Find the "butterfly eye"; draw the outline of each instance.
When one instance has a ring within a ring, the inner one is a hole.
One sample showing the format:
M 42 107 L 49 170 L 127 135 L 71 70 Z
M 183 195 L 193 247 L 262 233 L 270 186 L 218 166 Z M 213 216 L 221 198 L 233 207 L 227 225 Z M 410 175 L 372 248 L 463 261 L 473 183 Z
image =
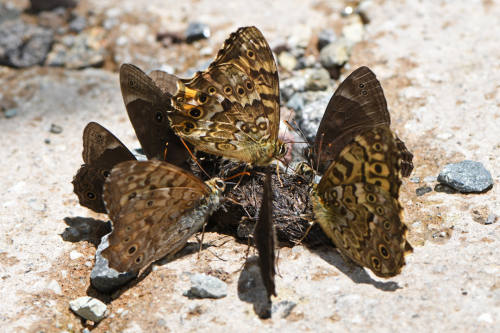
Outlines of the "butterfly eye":
M 247 50 L 247 54 L 249 58 L 253 59 L 255 55 L 253 51 L 249 50 L 248 52 Z
M 102 173 L 102 175 L 106 178 L 110 176 L 110 171 L 106 170 L 105 169 Z
M 89 176 L 92 178 L 96 178 L 97 176 L 97 174 L 91 171 L 90 173 L 89 171 Z
M 366 198 L 368 202 L 373 203 L 375 203 L 377 201 L 376 196 L 372 194 L 368 194 Z
M 376 208 L 377 213 L 380 215 L 384 215 L 385 212 L 383 207 L 379 206 Z
M 367 95 L 367 91 L 365 90 L 363 91 L 362 92 L 363 95 Z
M 365 186 L 365 190 L 370 192 L 373 191 L 373 186 L 370 184 L 366 184 Z
M 373 150 L 377 151 L 381 151 L 382 149 L 382 145 L 379 143 L 375 143 L 372 147 Z
M 135 85 L 134 80 L 130 79 L 129 82 L 128 81 L 130 87 L 134 87 L 134 83 Z
M 363 83 L 360 83 L 359 86 L 359 88 L 363 89 L 365 86 Z
M 279 149 L 279 153 L 280 157 L 281 155 L 285 155 L 287 151 L 287 146 L 284 144 L 282 144 Z
M 143 254 L 142 254 L 136 258 L 135 261 L 136 264 L 140 264 L 142 262 L 143 258 Z
M 129 247 L 127 251 L 129 255 L 133 255 L 137 250 L 137 246 L 135 245 L 131 245 L 133 246 Z
M 224 186 L 225 185 L 223 181 L 219 180 L 215 182 L 215 184 L 217 188 L 222 189 Z
M 386 259 L 390 257 L 390 255 L 387 249 L 384 245 L 380 245 L 379 247 L 379 251 L 382 256 Z
M 240 96 L 243 96 L 245 92 L 244 88 L 240 87 L 239 86 L 237 91 Z
M 252 90 L 253 88 L 252 84 L 249 82 L 248 83 L 247 81 L 246 86 L 248 90 Z
M 194 108 L 190 110 L 189 113 L 193 118 L 200 118 L 202 114 L 202 111 L 201 110 L 197 108 Z
M 161 111 L 157 111 L 155 115 L 155 120 L 157 124 L 162 124 L 164 120 L 164 116 L 162 112 Z
M 88 199 L 90 200 L 94 200 L 98 197 L 97 196 L 94 192 L 90 191 L 87 191 L 85 194 Z
M 97 138 L 102 140 L 104 138 L 101 134 L 97 134 L 96 137 Z
M 382 166 L 380 164 L 376 164 L 375 167 L 375 172 L 379 174 L 382 172 Z
M 227 85 L 224 89 L 224 92 L 228 95 L 232 93 L 232 88 L 228 86 Z
M 383 234 L 384 241 L 389 244 L 391 243 L 390 239 L 389 238 L 386 234 Z
M 83 183 L 82 186 L 86 188 L 90 188 L 90 185 L 87 183 Z
M 216 91 L 215 87 L 210 87 L 208 90 L 209 94 L 214 94 Z

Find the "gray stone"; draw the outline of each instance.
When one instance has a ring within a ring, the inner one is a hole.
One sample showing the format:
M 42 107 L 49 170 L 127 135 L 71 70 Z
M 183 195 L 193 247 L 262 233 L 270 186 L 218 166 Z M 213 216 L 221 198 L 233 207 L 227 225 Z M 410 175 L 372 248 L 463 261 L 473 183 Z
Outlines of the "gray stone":
M 426 176 L 423 181 L 427 183 L 431 182 L 435 182 L 437 181 L 437 177 L 435 176 Z
M 62 44 L 58 43 L 55 43 L 51 51 L 48 55 L 45 63 L 47 66 L 56 67 L 62 67 L 64 66 L 66 62 L 67 52 L 68 50 L 66 46 Z
M 107 307 L 104 303 L 97 299 L 91 297 L 85 296 L 72 301 L 71 300 L 69 304 L 71 309 L 77 314 L 83 318 L 91 321 L 98 322 L 102 320 L 105 316 L 106 311 Z
M 295 68 L 297 64 L 297 60 L 291 53 L 284 51 L 283 53 L 282 51 L 278 57 L 279 65 L 286 70 L 290 72 L 291 71 Z
M 302 73 L 306 80 L 304 88 L 307 91 L 314 91 L 325 90 L 331 85 L 329 72 L 323 68 L 310 68 L 309 69 L 305 69 Z
M 28 201 L 28 205 L 33 209 L 37 211 L 42 212 L 46 210 L 46 204 L 42 202 L 38 202 L 37 199 L 31 199 Z
M 328 69 L 332 68 L 336 66 L 341 66 L 349 60 L 351 50 L 347 43 L 346 43 L 345 39 L 339 39 L 339 40 L 326 46 L 320 51 L 320 55 L 319 59 L 322 66 Z
M 294 93 L 299 92 L 305 91 L 306 78 L 304 76 L 298 75 L 284 80 L 281 80 L 279 84 L 280 86 L 280 91 L 282 95 L 281 95 L 284 102 L 289 100 L 293 95 Z
M 43 64 L 53 42 L 53 32 L 49 29 L 44 28 L 25 23 L 20 20 L 7 21 L 0 25 L 0 64 L 19 68 L 24 67 L 28 67 Z
M 184 37 L 185 37 L 187 43 L 191 43 L 198 40 L 210 37 L 210 30 L 209 26 L 203 23 L 193 22 L 194 23 L 190 23 L 184 33 Z
M 418 183 L 420 182 L 420 178 L 418 177 L 413 177 L 408 180 L 413 183 Z
M 6 21 L 18 19 L 21 13 L 20 10 L 9 4 L 0 3 L 0 25 L 4 22 Z
M 5 117 L 8 118 L 12 118 L 16 116 L 17 116 L 18 112 L 17 108 L 12 108 L 5 111 Z
M 421 187 L 416 190 L 416 194 L 417 196 L 421 196 L 427 193 L 432 192 L 432 188 L 430 187 Z
M 494 223 L 496 219 L 496 215 L 495 214 L 492 214 L 488 215 L 488 216 L 485 222 L 486 225 L 491 224 L 493 224 Z
M 95 265 L 91 273 L 90 279 L 93 286 L 100 291 L 104 292 L 108 292 L 117 287 L 122 285 L 134 278 L 137 275 L 129 272 L 121 273 L 109 267 L 108 260 L 104 258 L 101 254 L 109 245 L 108 239 L 109 233 L 101 239 L 101 243 L 98 247 L 95 256 Z
M 56 134 L 60 134 L 62 131 L 62 127 L 58 125 L 54 124 L 51 124 L 50 131 L 52 133 Z
M 310 55 L 306 57 L 301 57 L 297 59 L 297 61 L 296 65 L 294 69 L 297 70 L 314 67 L 317 63 L 318 65 L 320 64 L 316 62 L 316 58 L 314 55 Z
M 485 169 L 482 163 L 469 160 L 466 160 L 459 163 L 446 165 L 439 175 L 437 179 L 440 183 L 450 186 L 462 192 L 480 192 L 492 187 L 493 185 L 493 180 L 489 171 Z
M 44 11 L 53 9 L 57 7 L 73 7 L 77 6 L 78 2 L 78 0 L 30 0 L 31 5 L 33 10 L 40 11 Z
M 286 300 L 272 305 L 272 316 L 275 317 L 282 318 L 286 318 L 291 312 L 296 305 L 296 303 L 292 301 L 286 301 Z
M 364 26 L 360 19 L 359 21 L 353 23 L 345 26 L 342 29 L 342 35 L 347 45 L 351 46 L 351 47 L 363 40 L 364 32 Z
M 94 44 L 99 44 L 95 37 L 91 37 L 88 33 L 81 33 L 74 38 L 74 43 L 68 52 L 65 61 L 65 67 L 75 69 L 80 69 L 90 67 L 100 67 L 104 63 L 105 55 L 105 50 L 102 46 L 95 48 Z
M 297 121 L 301 129 L 304 133 L 309 141 L 312 142 L 315 140 L 315 136 L 320 122 L 324 114 L 326 107 L 331 99 L 332 93 L 330 92 L 307 92 L 300 95 L 304 98 L 304 102 L 305 106 L 301 110 L 297 110 Z
M 304 49 L 308 46 L 312 36 L 312 28 L 308 25 L 297 25 L 293 30 L 292 34 L 288 37 L 287 42 L 287 44 L 290 49 L 294 49 L 299 48 Z
M 318 35 L 318 49 L 320 50 L 324 48 L 326 46 L 337 41 L 338 37 L 333 29 L 323 29 Z
M 221 298 L 227 296 L 227 284 L 224 282 L 214 277 L 203 274 L 195 273 L 190 276 L 191 285 L 191 289 L 184 292 L 184 296 L 192 297 L 209 298 Z
M 299 111 L 303 109 L 305 105 L 304 98 L 303 98 L 301 93 L 297 92 L 290 98 L 286 104 L 287 108 L 292 109 L 296 111 Z
M 78 33 L 85 29 L 87 25 L 87 21 L 85 17 L 83 16 L 77 15 L 69 24 L 70 31 L 71 30 L 77 33 Z

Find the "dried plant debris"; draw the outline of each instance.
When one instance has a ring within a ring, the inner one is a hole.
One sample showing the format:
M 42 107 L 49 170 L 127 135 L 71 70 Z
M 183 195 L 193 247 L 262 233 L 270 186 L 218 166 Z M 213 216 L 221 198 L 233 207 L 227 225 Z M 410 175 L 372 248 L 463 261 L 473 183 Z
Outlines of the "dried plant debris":
M 273 207 L 273 217 L 278 238 L 293 245 L 297 244 L 304 236 L 314 218 L 308 194 L 309 182 L 301 176 L 293 174 L 280 173 L 281 184 L 277 174 L 273 170 L 272 179 L 272 185 L 274 194 Z M 246 238 L 252 231 L 257 220 L 259 208 L 261 204 L 265 174 L 265 168 L 254 168 L 249 175 L 244 175 L 238 186 L 227 186 L 225 197 L 227 198 L 217 212 L 213 214 L 209 221 L 209 228 L 215 225 L 221 228 L 229 229 L 232 234 L 241 238 Z M 318 225 L 314 225 L 302 242 L 309 246 L 332 245 L 330 239 L 326 236 Z M 229 163 L 221 169 L 221 177 L 228 177 L 244 171 L 244 165 L 231 169 L 234 163 Z M 234 183 L 238 182 L 240 178 L 235 178 Z

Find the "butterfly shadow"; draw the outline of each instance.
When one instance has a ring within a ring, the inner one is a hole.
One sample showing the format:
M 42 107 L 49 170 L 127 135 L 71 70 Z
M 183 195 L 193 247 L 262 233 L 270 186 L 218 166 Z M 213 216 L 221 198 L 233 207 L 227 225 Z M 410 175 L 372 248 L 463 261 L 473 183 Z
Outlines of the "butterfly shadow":
M 76 243 L 83 241 L 87 241 L 96 247 L 100 244 L 101 238 L 111 230 L 111 225 L 110 221 L 104 222 L 106 221 L 98 220 L 93 218 L 76 216 L 78 217 L 66 217 L 62 220 L 68 225 L 60 235 L 63 240 L 67 242 Z
M 358 284 L 370 284 L 379 290 L 393 292 L 398 289 L 402 289 L 397 282 L 390 281 L 384 282 L 374 280 L 367 272 L 364 268 L 358 266 L 352 262 L 347 263 L 337 251 L 332 251 L 331 247 L 322 246 L 322 247 L 309 250 L 316 254 L 329 264 L 334 266 L 348 277 L 354 282 Z
M 268 299 L 267 292 L 264 285 L 259 264 L 259 257 L 254 255 L 247 259 L 239 277 L 238 284 L 238 296 L 242 301 L 253 304 L 255 313 L 262 319 L 266 319 L 271 317 L 272 301 Z

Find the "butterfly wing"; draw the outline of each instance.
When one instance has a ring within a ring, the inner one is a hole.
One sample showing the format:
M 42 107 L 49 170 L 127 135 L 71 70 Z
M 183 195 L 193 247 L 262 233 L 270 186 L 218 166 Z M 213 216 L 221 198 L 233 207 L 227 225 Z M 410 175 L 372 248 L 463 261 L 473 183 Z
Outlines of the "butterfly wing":
M 142 162 L 125 162 L 118 165 L 114 168 L 104 188 L 104 199 L 110 218 L 113 222 L 113 231 L 109 238 L 109 247 L 103 252 L 103 256 L 109 261 L 109 266 L 120 272 L 132 272 L 136 273 L 152 262 L 161 258 L 168 254 L 173 254 L 182 248 L 190 236 L 202 226 L 208 216 L 208 210 L 200 210 L 193 215 L 195 208 L 201 205 L 205 205 L 212 191 L 205 183 L 190 173 L 173 165 L 156 161 L 144 161 Z
M 168 162 L 175 165 L 181 165 L 190 157 L 189 153 L 171 127 L 168 118 L 168 111 L 172 110 L 171 101 L 171 95 L 167 92 L 161 90 L 163 89 L 170 89 L 174 81 L 168 74 L 162 76 L 155 73 L 154 77 L 159 81 L 161 88 L 155 84 L 153 80 L 141 70 L 135 66 L 130 64 L 123 64 L 120 68 L 120 83 L 123 99 L 131 122 L 141 145 L 148 159 L 155 159 Z
M 170 113 L 172 125 L 177 134 L 193 144 L 200 150 L 248 163 L 267 164 L 276 156 L 280 155 L 281 144 L 277 139 L 279 127 L 279 91 L 277 70 L 272 53 L 260 31 L 253 27 L 239 29 L 227 39 L 215 60 L 206 71 L 197 73 L 191 80 L 180 80 L 177 91 L 174 95 L 173 104 L 175 110 Z
M 353 143 L 344 148 L 337 159 L 326 171 L 313 193 L 313 204 L 316 217 L 322 228 L 343 254 L 358 264 L 370 268 L 377 276 L 388 277 L 398 274 L 403 266 L 405 255 L 413 250 L 407 240 L 407 227 L 402 221 L 403 209 L 398 200 L 401 182 L 400 169 L 401 158 L 394 135 L 387 126 L 380 126 L 368 130 L 357 136 Z
M 121 162 L 129 160 L 136 160 L 133 154 L 126 148 L 124 144 L 105 128 L 95 122 L 91 122 L 85 128 L 83 134 L 83 159 L 85 163 L 77 172 L 72 182 L 74 188 L 74 192 L 78 197 L 81 205 L 99 213 L 107 213 L 102 199 L 103 187 L 106 179 L 115 165 Z
M 380 83 L 373 72 L 368 67 L 360 67 L 348 76 L 337 89 L 330 100 L 317 132 L 314 145 L 314 153 L 311 159 L 313 167 L 317 169 L 318 155 L 320 155 L 319 171 L 324 171 L 337 157 L 344 147 L 354 139 L 357 135 L 366 130 L 381 125 L 390 125 L 390 116 L 383 90 Z M 405 163 L 404 176 L 409 176 L 413 167 L 412 160 L 413 156 L 407 149 L 403 142 L 398 138 Z
M 263 282 L 269 298 L 272 295 L 277 296 L 275 288 L 275 241 L 275 231 L 272 212 L 273 207 L 272 202 L 273 194 L 271 182 L 271 175 L 268 168 L 266 174 L 262 202 L 260 209 L 259 218 L 254 230 L 254 239 L 259 255 L 259 263 Z

